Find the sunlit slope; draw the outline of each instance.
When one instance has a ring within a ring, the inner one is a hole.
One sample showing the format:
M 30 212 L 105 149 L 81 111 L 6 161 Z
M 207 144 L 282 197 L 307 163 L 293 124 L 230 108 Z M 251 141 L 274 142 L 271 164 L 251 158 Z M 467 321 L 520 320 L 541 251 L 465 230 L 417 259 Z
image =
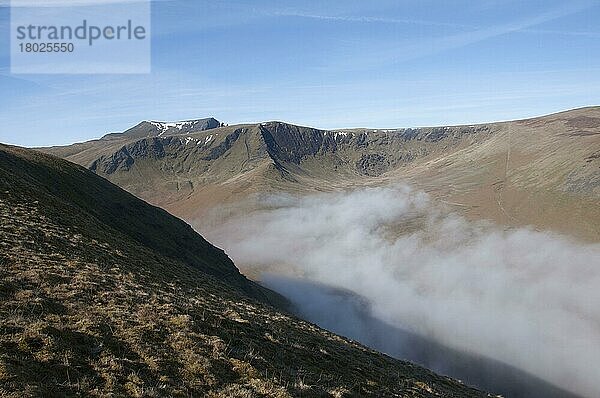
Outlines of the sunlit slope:
M 480 145 L 475 145 L 428 160 L 396 175 L 409 177 L 412 182 L 433 193 L 471 218 L 477 219 L 486 218 L 507 225 L 532 225 L 538 229 L 547 229 L 562 232 L 593 241 L 600 241 L 600 108 L 587 108 L 534 119 L 495 124 L 496 133 Z
M 397 361 L 303 322 L 266 304 L 285 305 L 280 296 L 245 279 L 222 251 L 210 245 L 184 222 L 136 198 L 80 166 L 33 151 L 0 145 L 0 374 L 0 396 L 186 396 L 239 397 L 336 396 L 479 397 L 487 395 L 407 362 Z
M 141 139 L 123 134 L 117 139 L 95 141 L 66 147 L 48 148 L 44 150 L 85 166 L 133 193 L 186 219 L 196 219 L 215 206 L 247 199 L 254 195 L 272 191 L 305 192 L 408 181 L 475 219 L 489 219 L 505 225 L 532 225 L 540 229 L 550 229 L 590 240 L 599 240 L 600 231 L 600 108 L 580 109 L 528 120 L 477 125 L 387 130 L 360 129 L 327 131 L 276 122 L 225 127 L 192 133 Z

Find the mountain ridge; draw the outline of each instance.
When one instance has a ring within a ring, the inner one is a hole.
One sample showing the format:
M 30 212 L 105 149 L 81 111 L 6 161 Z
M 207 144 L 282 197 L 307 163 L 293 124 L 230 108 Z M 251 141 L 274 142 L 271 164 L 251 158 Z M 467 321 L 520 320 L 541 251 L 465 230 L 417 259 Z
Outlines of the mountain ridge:
M 174 122 L 164 122 L 145 120 L 130 128 L 120 133 L 110 133 L 103 136 L 100 140 L 107 140 L 124 137 L 131 138 L 138 138 L 159 136 L 173 134 L 187 134 L 217 128 L 223 124 L 213 117 L 208 118 L 196 119 Z
M 97 173 L 144 199 L 188 220 L 193 220 L 218 205 L 236 202 L 266 192 L 311 192 L 330 189 L 346 189 L 353 186 L 405 182 L 415 185 L 445 203 L 456 203 L 455 209 L 471 219 L 487 219 L 509 226 L 531 226 L 567 233 L 588 240 L 597 240 L 600 236 L 600 212 L 594 204 L 600 194 L 600 107 L 590 107 L 529 119 L 488 124 L 396 129 L 357 129 L 325 130 L 293 125 L 278 121 L 220 127 L 190 134 L 94 141 L 65 147 L 40 148 L 45 151 L 92 169 Z M 536 200 L 543 205 L 533 208 L 528 204 Z M 573 219 L 564 220 L 564 213 L 575 214 Z

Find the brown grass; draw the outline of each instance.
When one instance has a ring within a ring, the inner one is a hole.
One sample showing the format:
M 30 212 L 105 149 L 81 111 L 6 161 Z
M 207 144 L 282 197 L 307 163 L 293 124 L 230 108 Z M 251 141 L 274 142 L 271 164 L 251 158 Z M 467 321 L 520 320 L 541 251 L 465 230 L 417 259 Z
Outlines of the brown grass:
M 440 397 L 479 397 L 487 395 L 412 364 L 395 360 L 325 331 L 251 298 L 235 283 L 225 283 L 199 266 L 161 253 L 100 221 L 104 215 L 71 205 L 68 198 L 87 186 L 71 186 L 69 192 L 55 191 L 50 193 L 36 182 L 30 163 L 43 168 L 52 176 L 56 166 L 80 173 L 94 185 L 99 178 L 84 170 L 34 156 L 23 162 L 20 179 L 16 179 L 14 166 L 25 155 L 0 147 L 0 342 L 0 396 L 13 397 L 53 396 L 212 397 L 367 396 Z M 153 219 L 141 219 L 141 223 L 150 223 Z M 167 228 L 162 232 L 167 235 L 173 232 Z

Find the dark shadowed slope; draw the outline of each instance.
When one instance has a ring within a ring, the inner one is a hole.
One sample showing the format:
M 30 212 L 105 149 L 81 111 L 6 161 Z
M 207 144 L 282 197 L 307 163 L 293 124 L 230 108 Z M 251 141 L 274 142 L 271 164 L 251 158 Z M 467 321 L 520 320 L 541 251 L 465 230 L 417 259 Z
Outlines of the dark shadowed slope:
M 487 395 L 412 364 L 394 360 L 292 317 L 259 301 L 277 302 L 279 296 L 245 279 L 223 252 L 210 245 L 181 221 L 131 196 L 86 169 L 52 157 L 19 148 L 0 146 L 0 363 L 0 395 L 5 396 L 210 396 L 214 397 L 323 396 L 483 397 Z
M 164 211 L 148 204 L 101 178 L 93 178 L 91 173 L 71 163 L 30 151 L 13 148 L 5 150 L 20 156 L 9 156 L 9 152 L 2 152 L 2 190 L 27 198 L 35 197 L 38 201 L 51 205 L 65 221 L 80 222 L 90 229 L 111 227 L 110 234 L 116 236 L 120 234 L 166 257 L 199 268 L 204 272 L 214 276 L 242 290 L 252 297 L 264 299 L 267 303 L 272 293 L 245 278 L 223 251 L 214 247 L 194 231 L 189 225 Z M 78 216 L 82 218 L 71 219 Z

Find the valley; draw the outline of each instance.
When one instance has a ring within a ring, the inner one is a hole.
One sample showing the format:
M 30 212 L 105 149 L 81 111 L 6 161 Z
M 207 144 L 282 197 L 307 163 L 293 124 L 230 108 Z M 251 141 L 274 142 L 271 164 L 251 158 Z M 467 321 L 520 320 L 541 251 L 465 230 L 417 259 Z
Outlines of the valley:
M 336 396 L 484 397 L 488 394 L 408 362 L 399 361 L 295 317 L 288 312 L 289 302 L 278 294 L 245 278 L 225 253 L 202 238 L 188 224 L 126 192 L 78 165 L 31 150 L 0 145 L 0 312 L 0 395 L 6 397 L 65 396 L 164 396 L 249 397 Z
M 590 107 L 524 120 L 476 125 L 421 128 L 323 130 L 277 122 L 225 126 L 219 122 L 180 130 L 177 123 L 143 122 L 129 130 L 84 143 L 41 150 L 79 164 L 145 200 L 180 217 L 229 254 L 245 275 L 264 283 L 290 299 L 290 284 L 270 285 L 264 275 L 297 280 L 299 285 L 321 283 L 328 289 L 343 289 L 367 302 L 366 313 L 350 323 L 333 324 L 295 301 L 299 315 L 324 327 L 401 358 L 410 359 L 441 372 L 511 397 L 596 396 L 594 359 L 600 338 L 595 311 L 588 305 L 597 294 L 600 229 L 600 107 Z M 491 362 L 486 371 L 474 373 L 450 359 L 432 363 L 426 357 L 395 349 L 394 338 L 374 340 L 354 332 L 358 328 L 377 328 L 373 325 L 388 325 L 412 342 L 425 341 L 446 351 Z M 353 311 L 344 300 L 340 301 L 329 312 Z M 506 374 L 501 382 L 490 374 Z

